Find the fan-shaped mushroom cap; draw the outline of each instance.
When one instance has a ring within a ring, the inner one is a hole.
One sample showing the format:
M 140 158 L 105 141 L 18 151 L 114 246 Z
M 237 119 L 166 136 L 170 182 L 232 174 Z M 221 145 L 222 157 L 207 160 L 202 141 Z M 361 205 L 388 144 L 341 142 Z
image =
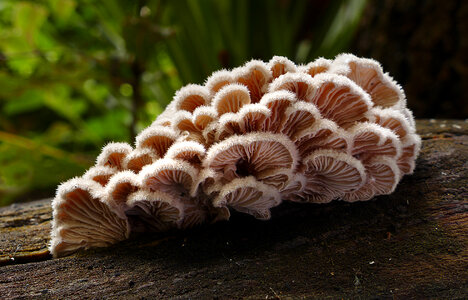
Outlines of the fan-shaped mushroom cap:
M 261 133 L 253 133 L 240 136 L 234 136 L 212 146 L 208 151 L 203 166 L 211 168 L 216 172 L 220 172 L 227 180 L 250 175 L 256 176 L 264 172 L 279 168 L 284 168 L 295 169 L 298 159 L 298 154 L 295 145 L 285 136 L 281 134 Z
M 386 109 L 374 108 L 371 113 L 374 117 L 374 122 L 379 125 L 383 127 L 387 128 L 393 131 L 400 139 L 404 138 L 407 134 L 412 133 L 415 131 L 413 127 L 411 127 L 409 122 L 407 119 L 400 111 L 392 109 Z
M 102 202 L 100 198 L 103 189 L 101 185 L 96 182 L 87 179 L 75 178 L 64 183 L 59 186 L 56 196 L 52 203 L 53 211 L 53 217 L 50 250 L 54 257 L 58 257 L 70 254 L 80 249 L 87 249 L 93 247 L 105 247 L 125 239 L 129 238 L 129 227 L 126 220 L 119 217 L 107 204 Z
M 193 116 L 192 121 L 193 123 L 198 129 L 203 130 L 212 122 L 216 119 L 218 118 L 218 114 L 215 108 L 210 106 L 200 106 L 193 112 Z
M 283 90 L 278 91 L 266 94 L 261 100 L 260 103 L 266 107 L 271 111 L 271 115 L 265 120 L 264 125 L 264 130 L 266 131 L 279 132 L 281 123 L 284 123 L 285 113 L 286 109 L 292 105 L 296 101 L 296 97 L 294 93 Z
M 346 128 L 350 127 L 355 122 L 365 120 L 365 115 L 372 106 L 371 100 L 368 94 L 352 81 L 346 77 L 324 73 L 313 77 L 318 87 L 314 94 L 308 99 L 308 101 L 315 104 L 319 110 L 322 116 L 335 122 L 340 126 Z
M 270 110 L 266 107 L 259 103 L 254 104 L 249 104 L 242 107 L 240 111 L 236 114 L 230 113 L 224 115 L 220 118 L 218 128 L 216 134 L 216 140 L 222 140 L 226 138 L 235 134 L 243 134 L 251 132 L 260 131 L 263 129 L 264 122 L 271 114 Z
M 137 191 L 141 188 L 141 183 L 137 175 L 131 171 L 127 170 L 118 173 L 111 177 L 105 189 L 105 194 L 106 196 L 103 200 L 113 208 L 120 217 L 124 218 L 125 216 L 126 204 L 128 195 Z
M 387 155 L 395 157 L 399 156 L 401 152 L 401 143 L 398 139 L 397 135 L 389 129 L 376 124 L 368 123 L 359 123 L 348 130 L 352 136 L 348 151 L 354 156 L 358 156 L 367 157 L 373 155 Z
M 237 113 L 242 106 L 251 102 L 249 91 L 247 87 L 241 84 L 231 84 L 221 88 L 213 99 L 212 104 L 217 111 L 220 116 L 226 113 Z
M 351 54 L 341 54 L 335 58 L 331 72 L 347 76 L 365 90 L 370 96 L 375 105 L 383 107 L 390 107 L 396 105 L 404 104 L 405 100 L 404 94 L 401 88 L 388 74 L 384 73 L 380 65 L 377 61 L 370 59 L 359 58 Z
M 164 157 L 167 150 L 178 137 L 175 131 L 170 128 L 158 126 L 154 127 L 151 126 L 142 131 L 136 138 L 136 146 L 138 149 L 145 148 L 149 148 L 153 150 L 158 157 Z
M 295 141 L 302 131 L 306 130 L 314 125 L 317 120 L 321 119 L 320 113 L 315 105 L 313 104 L 302 101 L 299 101 L 294 103 L 286 109 L 284 117 L 280 125 L 282 133 L 288 136 L 291 140 Z
M 318 201 L 323 202 L 319 199 L 323 197 L 323 201 L 330 201 L 335 198 L 342 196 L 345 193 L 357 190 L 365 183 L 366 176 L 364 167 L 360 161 L 350 155 L 333 150 L 318 150 L 306 157 L 303 162 L 306 167 L 305 174 L 307 179 L 306 192 L 313 201 Z
M 137 174 L 145 165 L 151 164 L 159 158 L 153 150 L 149 148 L 139 148 L 135 149 L 126 156 L 123 162 L 123 166 L 125 169 L 129 169 Z
M 412 174 L 414 170 L 415 166 L 415 162 L 416 158 L 420 151 L 421 145 L 421 138 L 416 134 L 408 134 L 403 141 L 402 152 L 400 156 L 397 161 L 398 166 L 400 169 L 402 175 L 407 174 Z
M 143 187 L 146 187 L 153 191 L 161 191 L 167 193 L 169 193 L 182 198 L 188 196 L 192 190 L 195 181 L 199 171 L 189 163 L 184 161 L 166 158 L 163 158 L 152 164 L 144 167 L 139 174 Z
M 106 166 L 95 166 L 91 168 L 83 175 L 83 179 L 88 179 L 97 182 L 103 186 L 106 186 L 109 180 L 114 174 L 118 172 L 118 169 L 114 167 Z
M 237 68 L 232 71 L 234 77 L 237 82 L 244 85 L 249 89 L 250 95 L 251 103 L 258 103 L 262 97 L 267 91 L 268 85 L 272 78 L 272 74 L 268 67 L 268 65 L 262 61 L 256 60 L 251 60 L 242 67 Z
M 295 64 L 287 58 L 286 57 L 278 56 L 274 56 L 269 62 L 267 67 L 271 70 L 273 78 L 276 78 L 286 73 L 293 73 L 297 71 L 297 68 Z
M 195 132 L 199 130 L 192 122 L 193 114 L 189 112 L 185 111 L 178 111 L 173 117 L 172 123 L 172 127 L 177 131 L 177 130 L 182 132 L 187 131 L 191 132 Z
M 112 142 L 103 147 L 101 152 L 96 161 L 96 165 L 101 166 L 107 166 L 114 167 L 120 169 L 124 168 L 122 164 L 125 157 L 127 155 L 132 151 L 132 147 L 126 143 L 116 143 Z
M 252 175 L 248 177 L 235 179 L 230 183 L 224 186 L 217 197 L 213 201 L 213 206 L 218 207 L 228 206 L 238 211 L 247 213 L 252 215 L 258 219 L 266 220 L 271 217 L 270 208 L 279 205 L 281 201 L 280 195 L 277 190 L 270 187 L 256 180 Z
M 367 178 L 366 183 L 358 190 L 347 193 L 343 196 L 343 200 L 351 202 L 368 200 L 377 195 L 389 194 L 393 192 L 400 179 L 400 171 L 394 159 L 387 156 L 377 156 L 365 162 L 365 166 L 367 173 Z
M 233 76 L 231 72 L 223 69 L 224 70 L 219 70 L 212 73 L 210 77 L 206 80 L 205 87 L 209 89 L 211 93 L 211 95 L 213 95 L 218 92 L 221 88 L 233 82 L 234 82 Z
M 184 210 L 184 206 L 180 200 L 169 194 L 157 191 L 140 190 L 129 195 L 126 204 L 127 205 L 126 214 L 129 218 L 129 222 L 132 228 L 132 231 L 141 232 L 147 231 L 156 232 L 166 231 L 173 228 L 177 228 L 181 223 L 183 219 Z
M 317 82 L 313 80 L 310 76 L 306 76 L 302 73 L 287 73 L 277 78 L 270 84 L 269 91 L 270 93 L 275 91 L 284 90 L 289 91 L 294 93 L 298 99 L 309 102 L 309 100 L 314 94 L 318 87 Z
M 207 143 L 207 141 L 203 134 L 205 130 L 217 117 L 217 112 L 213 107 L 209 106 L 201 106 L 194 110 L 196 111 L 192 114 L 182 111 L 178 113 L 174 116 L 173 127 L 182 134 L 189 134 L 185 138 L 185 140 L 190 140 L 205 144 Z
M 190 85 L 185 86 L 176 92 L 176 94 L 174 97 L 175 106 L 177 110 L 182 110 L 187 111 L 191 113 L 198 107 L 206 104 L 209 102 L 210 94 L 209 90 L 203 86 L 192 84 L 188 84 Z
M 330 68 L 332 64 L 332 61 L 324 58 L 319 58 L 314 61 L 309 63 L 306 65 L 299 68 L 301 72 L 307 73 L 308 74 L 313 77 L 318 74 L 323 73 L 329 71 Z
M 201 163 L 204 157 L 206 152 L 205 148 L 202 144 L 192 141 L 180 141 L 182 142 L 177 142 L 172 145 L 168 150 L 164 158 L 177 159 L 186 161 L 190 163 L 196 167 L 201 167 Z
M 299 151 L 301 157 L 304 157 L 314 151 L 321 149 L 331 149 L 343 151 L 347 150 L 350 138 L 348 132 L 343 129 L 338 127 L 335 122 L 325 119 L 319 119 L 313 126 L 301 131 L 297 136 L 295 143 Z

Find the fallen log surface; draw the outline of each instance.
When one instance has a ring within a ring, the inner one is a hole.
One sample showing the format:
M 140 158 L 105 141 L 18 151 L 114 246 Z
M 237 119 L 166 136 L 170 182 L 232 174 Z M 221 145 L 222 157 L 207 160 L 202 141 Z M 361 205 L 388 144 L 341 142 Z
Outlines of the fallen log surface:
M 468 296 L 468 121 L 420 120 L 417 129 L 423 139 L 423 146 L 414 175 L 405 177 L 393 195 L 378 197 L 371 201 L 350 204 L 338 201 L 325 205 L 304 205 L 285 203 L 273 210 L 273 218 L 269 221 L 259 221 L 241 214 L 234 214 L 230 221 L 172 234 L 137 237 L 108 248 L 83 251 L 68 257 L 53 260 L 47 250 L 51 217 L 50 199 L 0 208 L 0 298 L 164 298 L 270 298 L 307 297 L 316 298 L 331 297 L 462 298 Z

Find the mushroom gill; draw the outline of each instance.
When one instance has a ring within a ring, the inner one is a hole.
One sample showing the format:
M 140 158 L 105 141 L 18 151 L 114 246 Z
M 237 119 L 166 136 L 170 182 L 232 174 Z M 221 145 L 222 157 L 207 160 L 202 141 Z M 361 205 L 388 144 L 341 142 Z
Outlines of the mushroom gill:
M 131 232 L 161 232 L 173 229 L 184 229 L 203 224 L 229 219 L 231 210 L 242 212 L 263 220 L 270 219 L 270 209 L 283 201 L 325 203 L 338 199 L 351 202 L 371 199 L 375 196 L 392 193 L 402 177 L 413 172 L 422 141 L 416 133 L 413 115 L 406 105 L 406 100 L 402 89 L 381 67 L 376 61 L 342 53 L 332 60 L 321 58 L 299 67 L 286 57 L 275 56 L 268 63 L 253 60 L 238 68 L 214 72 L 203 85 L 190 84 L 176 92 L 174 99 L 154 121 L 136 137 L 134 149 L 127 143 L 111 143 L 105 146 L 93 166 L 82 176 L 60 185 L 53 203 L 54 216 L 50 249 L 54 256 L 63 256 L 78 250 L 93 247 L 104 247 L 128 238 Z
M 56 196 L 52 203 L 53 211 L 53 217 L 50 248 L 53 255 L 58 257 L 70 254 L 81 248 L 86 249 L 94 247 L 105 247 L 128 238 L 130 233 L 127 218 L 121 218 L 115 210 L 102 201 L 103 193 L 103 187 L 94 181 L 80 178 L 75 178 L 59 186 Z

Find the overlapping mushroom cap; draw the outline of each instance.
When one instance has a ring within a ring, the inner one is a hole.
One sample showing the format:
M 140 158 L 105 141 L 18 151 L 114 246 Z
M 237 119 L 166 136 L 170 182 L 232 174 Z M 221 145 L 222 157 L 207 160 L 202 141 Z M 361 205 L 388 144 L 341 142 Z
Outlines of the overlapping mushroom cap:
M 421 144 L 411 112 L 406 107 L 406 99 L 400 86 L 374 60 L 358 58 L 350 54 L 342 54 L 331 60 L 321 58 L 307 65 L 297 66 L 285 57 L 275 57 L 267 63 L 254 60 L 237 69 L 216 71 L 203 85 L 188 85 L 179 90 L 171 103 L 157 119 L 137 136 L 134 147 L 124 143 L 111 143 L 104 147 L 94 166 L 81 177 L 72 179 L 59 187 L 53 203 L 54 216 L 50 249 L 54 256 L 62 256 L 83 248 L 107 246 L 127 238 L 133 232 L 159 232 L 177 228 L 187 228 L 203 223 L 229 219 L 231 209 L 250 214 L 259 219 L 270 219 L 270 208 L 280 204 L 282 200 L 301 202 L 324 203 L 337 199 L 348 201 L 368 200 L 375 196 L 392 193 L 403 175 L 412 173 Z

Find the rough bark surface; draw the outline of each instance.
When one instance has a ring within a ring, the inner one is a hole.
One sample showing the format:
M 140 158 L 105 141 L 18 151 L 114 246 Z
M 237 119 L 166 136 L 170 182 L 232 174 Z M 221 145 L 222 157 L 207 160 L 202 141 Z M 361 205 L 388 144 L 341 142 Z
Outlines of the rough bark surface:
M 60 259 L 51 259 L 47 249 L 51 216 L 50 199 L 0 208 L 0 298 L 169 298 L 299 298 L 381 297 L 412 298 L 464 298 L 468 292 L 468 121 L 423 121 L 418 121 L 418 130 L 423 138 L 423 146 L 414 175 L 405 177 L 393 195 L 379 197 L 371 201 L 351 204 L 337 201 L 326 205 L 297 205 L 286 203 L 274 209 L 272 221 L 259 221 L 247 216 L 235 214 L 231 221 L 166 235 L 137 237 L 109 248 L 86 251 Z

